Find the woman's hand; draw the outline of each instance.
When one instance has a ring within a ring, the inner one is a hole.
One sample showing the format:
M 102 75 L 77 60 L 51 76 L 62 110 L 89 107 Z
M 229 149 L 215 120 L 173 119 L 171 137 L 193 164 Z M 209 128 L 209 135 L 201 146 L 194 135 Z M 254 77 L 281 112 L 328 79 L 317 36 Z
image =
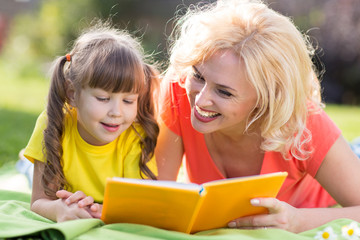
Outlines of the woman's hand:
M 82 191 L 78 191 L 74 193 L 64 190 L 60 190 L 56 192 L 56 196 L 64 201 L 64 203 L 70 206 L 76 203 L 78 207 L 87 210 L 91 217 L 96 218 L 100 218 L 101 216 L 102 209 L 102 205 L 97 203 L 94 203 L 94 199 L 90 196 L 86 196 Z
M 298 220 L 299 210 L 286 203 L 279 200 L 275 198 L 256 198 L 251 200 L 251 204 L 254 206 L 259 206 L 267 208 L 269 212 L 268 214 L 262 214 L 243 217 L 234 220 L 229 223 L 228 227 L 232 228 L 255 229 L 278 228 L 293 232 L 299 232 L 302 230 L 298 229 Z

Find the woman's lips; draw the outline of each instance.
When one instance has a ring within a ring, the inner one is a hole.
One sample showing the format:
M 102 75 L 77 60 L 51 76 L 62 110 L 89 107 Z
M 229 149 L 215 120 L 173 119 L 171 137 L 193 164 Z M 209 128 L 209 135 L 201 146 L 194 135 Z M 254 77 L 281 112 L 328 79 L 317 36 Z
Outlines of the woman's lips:
M 218 116 L 222 115 L 221 114 L 211 111 L 207 111 L 202 109 L 197 106 L 195 106 L 194 109 L 194 115 L 199 121 L 204 122 L 209 122 L 215 120 Z

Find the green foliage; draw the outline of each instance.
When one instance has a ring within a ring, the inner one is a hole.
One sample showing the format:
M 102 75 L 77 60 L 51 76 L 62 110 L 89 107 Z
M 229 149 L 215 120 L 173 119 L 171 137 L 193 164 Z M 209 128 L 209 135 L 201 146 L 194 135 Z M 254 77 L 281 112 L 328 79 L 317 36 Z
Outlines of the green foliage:
M 57 56 L 65 54 L 70 47 L 68 43 L 72 41 L 79 33 L 82 28 L 90 23 L 91 20 L 99 15 L 98 11 L 95 7 L 92 0 L 76 0 L 78 1 L 67 0 L 57 1 L 55 0 L 43 1 L 39 10 L 25 14 L 19 15 L 12 21 L 10 28 L 11 30 L 2 54 L 2 59 L 6 59 L 7 67 L 17 74 L 18 77 L 23 78 L 38 76 L 42 76 L 48 69 L 47 63 L 52 61 Z
M 145 9 L 140 11 L 136 11 L 143 3 L 138 0 L 125 0 L 121 2 L 113 0 L 104 1 L 94 0 L 51 0 L 47 1 L 42 1 L 38 9 L 29 13 L 18 15 L 13 19 L 9 28 L 10 32 L 2 52 L 0 59 L 4 59 L 5 67 L 9 69 L 18 78 L 38 77 L 40 78 L 48 71 L 49 63 L 53 61 L 56 56 L 65 55 L 70 49 L 73 42 L 84 28 L 90 27 L 94 19 L 111 20 L 116 26 L 127 29 L 133 34 L 143 40 L 143 44 L 146 51 L 150 53 L 163 51 L 164 49 L 158 49 L 158 45 L 166 40 L 163 34 L 165 25 L 165 21 L 171 17 L 173 12 L 169 11 L 167 17 L 157 10 L 150 12 L 150 19 L 143 16 Z M 148 20 L 153 21 L 153 24 L 149 24 Z

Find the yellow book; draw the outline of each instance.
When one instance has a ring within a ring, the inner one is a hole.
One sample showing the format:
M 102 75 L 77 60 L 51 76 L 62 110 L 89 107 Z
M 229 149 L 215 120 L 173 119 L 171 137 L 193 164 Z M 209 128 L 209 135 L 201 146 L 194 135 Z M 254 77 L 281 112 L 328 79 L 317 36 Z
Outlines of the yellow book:
M 121 178 L 116 177 L 107 179 L 106 185 L 101 219 L 106 223 L 132 223 L 148 225 L 164 229 L 188 233 L 192 233 L 205 230 L 226 227 L 230 221 L 240 217 L 256 214 L 266 213 L 268 209 L 261 207 L 255 207 L 250 204 L 250 199 L 258 197 L 275 197 L 280 189 L 287 175 L 286 171 L 274 173 L 252 176 L 226 179 L 208 182 L 201 185 L 181 183 L 172 181 L 161 181 Z

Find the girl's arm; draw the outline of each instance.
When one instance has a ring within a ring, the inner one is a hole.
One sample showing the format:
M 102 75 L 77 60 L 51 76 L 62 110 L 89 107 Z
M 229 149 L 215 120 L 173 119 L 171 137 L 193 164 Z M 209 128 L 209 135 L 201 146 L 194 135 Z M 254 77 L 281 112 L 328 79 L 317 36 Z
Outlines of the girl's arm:
M 230 227 L 248 227 L 252 228 L 271 227 L 281 228 L 293 232 L 302 232 L 317 227 L 335 219 L 344 218 L 348 218 L 360 222 L 360 191 L 358 191 L 358 185 L 360 181 L 360 160 L 355 154 L 342 136 L 340 136 L 330 149 L 323 161 L 315 177 L 319 182 L 343 208 L 295 208 L 286 203 L 273 198 L 259 198 L 252 201 L 252 205 L 261 206 L 268 208 L 270 214 L 246 217 L 237 219 L 229 224 Z
M 45 164 L 41 162 L 36 160 L 34 162 L 34 172 L 32 192 L 31 203 L 31 210 L 42 216 L 54 221 L 59 222 L 75 219 L 86 218 L 92 218 L 86 208 L 80 208 L 77 203 L 67 205 L 63 199 L 52 199 L 45 194 L 41 182 L 41 178 L 43 173 L 44 165 Z
M 173 132 L 162 122 L 160 125 L 160 131 L 155 151 L 155 155 L 157 163 L 158 169 L 158 180 L 172 180 L 176 181 L 182 161 L 183 154 L 184 154 L 182 138 Z

